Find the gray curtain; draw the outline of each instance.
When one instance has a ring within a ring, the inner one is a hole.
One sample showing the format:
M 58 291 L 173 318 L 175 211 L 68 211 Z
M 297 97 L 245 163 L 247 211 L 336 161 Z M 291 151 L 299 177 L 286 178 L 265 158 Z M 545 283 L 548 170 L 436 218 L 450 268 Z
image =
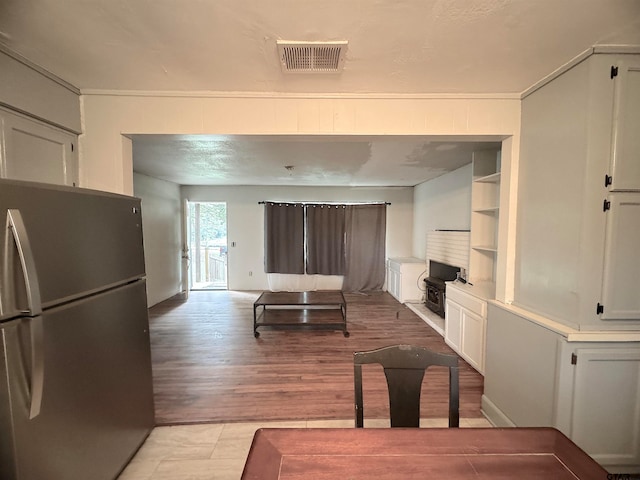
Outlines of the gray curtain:
M 344 205 L 308 204 L 306 208 L 307 216 L 307 253 L 306 270 L 307 274 L 336 275 L 345 275 L 345 214 L 346 210 Z
M 346 207 L 346 250 L 347 266 L 342 290 L 349 292 L 355 292 L 381 290 L 384 284 L 385 276 L 385 246 L 386 224 L 386 204 L 373 204 L 369 205 L 350 205 Z
M 265 203 L 265 217 L 264 221 L 265 243 L 265 273 L 304 274 L 304 206 L 300 204 L 272 203 Z

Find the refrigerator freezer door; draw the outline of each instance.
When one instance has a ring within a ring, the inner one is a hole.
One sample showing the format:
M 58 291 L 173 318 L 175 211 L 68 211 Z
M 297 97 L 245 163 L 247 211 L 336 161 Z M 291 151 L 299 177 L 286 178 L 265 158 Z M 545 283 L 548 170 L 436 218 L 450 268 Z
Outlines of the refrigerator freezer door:
M 0 179 L 0 225 L 9 225 L 7 218 L 9 210 L 18 211 L 26 231 L 36 267 L 43 309 L 59 303 L 84 296 L 145 275 L 140 206 L 140 200 L 136 198 L 75 188 L 52 186 Z M 24 285 L 23 271 L 19 264 L 14 229 L 4 227 L 0 236 L 0 266 L 3 284 Z M 4 298 L 0 302 L 5 307 L 27 300 L 26 294 L 17 290 L 17 300 Z M 18 304 L 15 317 L 22 311 L 28 311 L 28 305 Z M 2 317 L 6 319 L 12 317 L 3 311 Z
M 40 414 L 30 420 L 31 402 L 30 387 L 33 370 L 30 360 L 30 318 L 5 323 L 2 327 L 2 359 L 0 367 L 0 477 L 4 480 L 62 480 L 75 479 L 112 480 L 126 464 L 154 425 L 154 414 L 145 281 L 140 281 L 85 299 L 46 311 L 42 316 L 44 372 Z

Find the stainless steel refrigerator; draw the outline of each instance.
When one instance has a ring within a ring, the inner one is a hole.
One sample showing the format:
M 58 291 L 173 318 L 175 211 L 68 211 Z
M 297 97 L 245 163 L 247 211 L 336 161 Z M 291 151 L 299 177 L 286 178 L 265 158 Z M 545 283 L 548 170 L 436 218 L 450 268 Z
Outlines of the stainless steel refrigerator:
M 80 189 L 5 180 L 0 180 L 0 224 L 4 227 L 0 239 L 0 476 L 3 480 L 114 480 L 154 426 L 154 414 L 140 199 Z

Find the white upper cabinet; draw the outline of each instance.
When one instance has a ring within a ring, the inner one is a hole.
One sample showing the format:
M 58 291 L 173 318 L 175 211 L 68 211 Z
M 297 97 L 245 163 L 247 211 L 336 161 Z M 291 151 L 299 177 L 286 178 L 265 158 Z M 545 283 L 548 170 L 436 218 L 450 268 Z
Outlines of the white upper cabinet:
M 636 59 L 634 63 L 622 61 L 611 67 L 611 73 L 614 83 L 614 100 L 612 134 L 611 161 L 610 171 L 607 183 L 611 191 L 640 191 L 640 62 Z
M 602 289 L 602 303 L 598 305 L 601 318 L 609 320 L 640 319 L 640 256 L 637 251 L 640 244 L 640 194 L 632 192 L 610 194 L 605 204 L 607 219 L 605 242 L 604 267 Z
M 0 177 L 19 180 L 74 186 L 78 184 L 77 136 L 71 133 L 24 116 L 0 109 L 0 124 L 2 128 L 0 155 Z

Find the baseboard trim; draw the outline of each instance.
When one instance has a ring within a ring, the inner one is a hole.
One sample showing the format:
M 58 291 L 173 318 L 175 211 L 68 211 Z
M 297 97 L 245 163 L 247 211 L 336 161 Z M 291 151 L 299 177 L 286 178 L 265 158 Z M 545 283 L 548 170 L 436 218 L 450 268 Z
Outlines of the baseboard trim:
M 516 427 L 516 424 L 511 421 L 487 396 L 483 394 L 481 401 L 481 411 L 486 418 L 496 427 Z

